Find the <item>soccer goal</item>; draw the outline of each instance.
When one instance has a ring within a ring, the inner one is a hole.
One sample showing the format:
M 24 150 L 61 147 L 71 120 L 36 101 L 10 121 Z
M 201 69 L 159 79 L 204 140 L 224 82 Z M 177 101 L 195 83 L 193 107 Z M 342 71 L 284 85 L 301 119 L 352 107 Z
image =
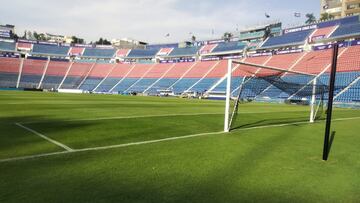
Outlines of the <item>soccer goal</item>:
M 224 131 L 226 132 L 243 127 L 252 127 L 256 126 L 255 124 L 261 125 L 282 124 L 293 122 L 315 122 L 315 120 L 321 118 L 323 111 L 324 96 L 328 91 L 328 85 L 321 83 L 316 74 L 280 68 L 244 62 L 243 60 L 228 60 L 228 69 L 226 91 L 226 101 Z M 270 103 L 281 103 L 292 104 L 284 107 L 284 111 L 278 112 L 267 112 L 271 107 L 266 108 L 265 105 Z M 241 112 L 242 105 L 245 106 L 254 101 L 263 101 L 258 105 L 252 105 L 250 109 L 254 109 L 255 113 L 249 112 Z

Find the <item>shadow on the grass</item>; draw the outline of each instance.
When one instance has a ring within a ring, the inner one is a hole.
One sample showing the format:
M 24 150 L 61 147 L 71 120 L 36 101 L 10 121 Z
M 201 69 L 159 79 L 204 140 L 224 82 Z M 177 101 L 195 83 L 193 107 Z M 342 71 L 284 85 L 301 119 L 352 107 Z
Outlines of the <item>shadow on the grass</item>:
M 276 112 L 274 112 L 274 115 L 271 115 L 271 118 L 260 118 L 260 120 L 255 121 L 251 121 L 252 118 L 244 118 L 240 121 L 235 121 L 239 118 L 235 118 L 234 124 L 231 128 L 231 130 L 235 130 L 247 128 L 257 127 L 261 127 L 271 125 L 280 125 L 285 124 L 283 125 L 290 124 L 297 125 L 297 123 L 304 122 L 308 122 L 310 117 L 306 116 L 301 116 L 297 117 L 291 116 L 286 117 L 276 118 Z M 318 121 L 322 121 L 326 119 L 322 117 L 321 117 L 317 117 L 316 120 Z M 251 120 L 249 121 L 247 123 L 247 120 Z
M 66 119 L 56 118 L 52 118 L 45 116 L 38 115 L 34 116 L 18 116 L 4 117 L 0 117 L 0 131 L 1 131 L 3 127 L 7 126 L 14 125 L 17 123 L 21 124 L 24 126 L 32 128 L 35 127 L 34 131 L 35 130 L 39 130 L 43 127 L 52 131 L 57 132 L 64 130 L 64 131 L 68 131 L 72 129 L 81 128 L 87 126 L 92 125 L 95 123 L 87 122 L 71 122 L 73 123 L 66 122 Z M 56 124 L 51 127 L 50 124 Z M 3 132 L 6 133 L 8 132 Z
M 337 131 L 333 131 L 331 134 L 329 142 L 329 144 L 326 156 L 328 159 L 332 148 L 332 146 L 335 138 L 336 132 Z
M 302 118 L 296 119 L 289 117 L 289 118 L 271 119 L 263 119 L 252 123 L 242 124 L 238 125 L 233 127 L 232 130 L 236 130 L 246 128 L 256 127 L 260 127 L 270 125 L 277 125 L 286 124 L 290 124 L 294 123 L 295 124 L 299 122 L 304 122 L 308 121 L 308 118 Z

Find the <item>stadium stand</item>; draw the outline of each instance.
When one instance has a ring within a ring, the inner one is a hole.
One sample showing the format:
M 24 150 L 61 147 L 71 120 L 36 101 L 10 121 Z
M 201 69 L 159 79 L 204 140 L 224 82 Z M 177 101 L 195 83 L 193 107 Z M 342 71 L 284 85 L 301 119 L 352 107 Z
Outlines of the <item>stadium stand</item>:
M 216 64 L 214 68 L 210 70 L 211 71 L 207 73 L 204 78 L 203 78 L 195 85 L 190 89 L 190 91 L 199 92 L 206 92 L 210 88 L 222 77 L 226 74 L 227 70 L 227 62 L 228 61 L 224 60 Z
M 342 102 L 350 103 L 355 102 L 360 102 L 360 80 L 358 77 L 358 79 L 355 84 L 354 84 L 345 92 L 338 97 L 335 101 Z
M 115 53 L 115 49 L 108 49 L 92 48 L 85 48 L 85 50 L 83 54 L 84 57 L 88 57 L 101 58 L 111 58 L 113 57 Z
M 272 58 L 268 56 L 258 56 L 256 57 L 250 57 L 243 59 L 245 62 L 262 65 L 266 65 L 266 62 Z M 214 87 L 210 88 L 211 91 L 224 92 L 225 92 L 226 88 L 226 81 L 224 77 L 223 80 L 219 83 Z M 231 87 L 233 88 L 232 91 L 233 91 L 239 86 L 242 79 L 241 77 L 238 77 L 233 79 Z M 237 68 L 236 70 L 238 70 Z M 224 74 L 223 76 L 225 76 Z
M 308 37 L 314 30 L 312 29 L 310 30 L 309 30 L 294 32 L 281 35 L 282 36 L 272 37 L 268 38 L 262 46 L 262 48 L 268 48 L 285 46 L 294 45 L 303 44 Z
M 147 45 L 147 49 L 155 49 L 159 50 L 163 48 L 176 48 L 180 45 L 177 43 L 174 43 L 170 44 L 157 44 Z
M 245 48 L 245 44 L 244 43 L 236 42 L 222 42 L 224 43 L 219 43 L 218 46 L 217 46 L 213 49 L 212 53 L 221 52 L 228 52 L 237 51 L 241 51 Z
M 63 83 L 59 88 L 66 89 L 78 89 L 78 88 L 90 72 L 94 65 L 95 64 L 85 63 L 74 63 L 70 68 L 70 69 L 67 76 L 66 75 L 65 79 Z
M 127 54 L 127 58 L 154 58 L 157 53 L 158 53 L 159 49 L 143 49 L 145 50 L 139 49 L 132 49 L 128 55 Z
M 149 87 L 157 81 L 158 79 L 163 77 L 165 73 L 166 73 L 173 67 L 172 64 L 156 64 L 133 86 L 127 91 L 141 93 L 145 91 Z
M 119 49 L 118 51 L 117 49 L 116 56 L 119 57 L 123 57 L 121 58 L 126 57 L 127 57 L 130 51 L 130 49 Z
M 218 44 L 207 44 L 209 45 L 204 45 L 199 51 L 200 54 L 207 54 L 211 53 Z
M 17 45 L 17 49 L 19 50 L 23 50 L 30 51 L 32 49 L 33 45 L 30 43 L 24 43 L 18 42 Z
M 347 17 L 334 20 L 332 20 L 321 22 L 317 24 L 318 28 L 321 28 L 335 26 L 349 24 L 359 23 L 359 16 L 351 16 Z
M 44 71 L 47 61 L 41 60 L 36 60 L 28 59 L 24 61 L 19 87 L 22 88 L 37 88 L 44 73 Z
M 189 47 L 187 48 L 174 48 L 172 52 L 169 55 L 169 57 L 179 57 L 194 56 L 196 55 L 200 47 Z
M 60 55 L 64 56 L 68 55 L 68 54 L 70 47 L 62 46 L 50 45 L 34 44 L 33 47 L 32 53 L 37 54 L 55 55 Z
M 173 50 L 175 48 L 161 48 L 159 52 L 156 54 L 159 56 L 166 56 L 170 54 Z
M 41 85 L 40 88 L 45 89 L 58 89 L 61 82 L 65 76 L 70 66 L 70 63 L 67 62 L 51 61 L 50 62 L 45 73 L 45 75 Z
M 19 57 L 11 53 L 16 49 L 29 53 L 34 55 L 25 55 L 28 59 L 8 58 L 0 58 L 0 87 L 38 88 L 51 89 L 80 89 L 97 92 L 126 94 L 134 92 L 153 95 L 158 94 L 160 90 L 169 90 L 181 95 L 184 91 L 197 92 L 210 92 L 217 91 L 224 92 L 226 85 L 227 60 L 220 59 L 244 57 L 246 62 L 315 74 L 324 85 L 328 82 L 332 54 L 331 45 L 335 39 L 348 39 L 341 43 L 339 54 L 336 87 L 336 102 L 359 102 L 359 88 L 360 66 L 355 64 L 360 64 L 360 42 L 355 40 L 360 36 L 360 25 L 358 17 L 347 17 L 347 18 L 324 22 L 307 26 L 287 29 L 282 36 L 268 38 L 263 44 L 259 41 L 247 43 L 239 42 L 229 42 L 207 41 L 196 43 L 205 45 L 201 47 L 178 48 L 178 44 L 159 45 L 149 46 L 145 50 L 135 49 L 111 49 L 106 47 L 90 48 L 59 46 L 55 45 L 33 44 L 21 41 L 16 43 L 0 41 L 0 48 L 4 57 Z M 273 86 L 269 83 L 250 80 L 248 86 L 255 85 L 260 86 L 261 94 L 252 92 L 251 88 L 243 90 L 244 97 L 255 98 L 287 99 L 291 96 L 297 98 L 297 94 L 289 95 Z M 232 81 L 232 93 L 236 95 L 243 77 L 248 74 L 242 70 L 237 69 L 233 72 L 239 73 Z M 285 81 L 309 82 L 307 77 L 285 74 L 281 77 Z M 123 58 L 125 63 L 137 61 L 136 64 L 115 64 L 115 57 Z M 250 38 L 264 33 L 244 32 L 244 38 Z M 196 62 L 183 62 L 186 57 L 193 57 Z M 307 44 L 307 38 L 312 42 L 318 42 L 322 39 L 327 39 L 318 44 Z M 248 52 L 234 57 L 234 53 L 239 53 L 247 47 Z M 63 57 L 70 55 L 79 57 L 68 57 L 72 62 L 64 61 Z M 259 69 L 258 74 L 265 73 L 266 69 Z M 51 56 L 51 61 L 44 60 L 46 56 Z M 289 49 L 290 44 L 295 49 Z M 159 64 L 153 61 L 160 60 Z M 303 47 L 305 43 L 310 46 Z M 313 51 L 309 51 L 312 45 Z M 296 30 L 309 29 L 304 31 Z M 268 49 L 265 54 L 264 49 Z
M 215 64 L 216 66 L 217 61 L 210 61 L 208 62 L 199 62 L 194 65 L 176 84 L 172 86 L 175 93 L 181 93 L 188 89 L 192 86 L 198 82 L 204 77 L 205 77 L 208 72 L 212 69 Z
M 115 92 L 123 93 L 127 93 L 130 92 L 126 90 L 128 90 L 137 82 L 146 75 L 146 74 L 153 66 L 154 65 L 146 64 L 136 64 L 134 68 L 128 73 L 126 78 L 125 78 L 118 84 L 114 87 L 112 91 Z
M 121 80 L 125 78 L 130 71 L 131 71 L 134 66 L 135 65 L 125 64 L 117 64 L 116 66 L 111 72 L 108 76 L 95 91 L 100 92 L 108 92 L 112 91 L 112 87 L 113 89 Z
M 240 33 L 239 39 L 241 40 L 246 39 L 253 39 L 263 37 L 265 35 L 265 31 L 257 31 L 259 32 L 254 32 Z
M 339 57 L 338 62 L 337 72 L 352 71 L 360 71 L 360 59 L 359 55 L 360 51 L 360 46 L 350 46 L 352 47 L 347 47 L 347 48 L 343 54 Z
M 273 55 L 271 58 L 266 64 L 268 66 L 279 68 L 287 70 L 292 70 L 297 63 L 304 57 L 305 57 L 307 53 L 294 53 L 296 54 L 291 54 Z M 274 86 L 270 86 L 267 88 L 260 94 L 256 97 L 267 97 L 276 98 L 280 95 L 282 91 Z M 260 73 L 262 70 L 258 72 Z M 283 75 L 286 76 L 286 74 Z
M 327 67 L 331 64 L 331 60 L 332 52 L 329 48 L 328 50 L 324 50 L 318 51 L 309 52 L 302 60 L 295 65 L 292 70 L 297 71 L 303 72 L 316 74 L 321 72 Z
M 5 51 L 15 51 L 16 45 L 15 43 L 0 41 L 0 50 Z
M 182 78 L 195 64 L 196 63 L 176 63 L 163 77 L 163 78 L 158 81 L 155 83 L 154 83 L 152 87 L 145 92 L 147 92 L 151 94 L 155 94 L 160 90 L 165 90 L 170 89 L 170 87 Z M 167 65 L 170 66 L 170 64 Z
M 338 27 L 336 26 L 332 26 L 330 27 L 326 27 L 317 29 L 312 35 L 310 40 L 313 42 L 314 41 L 315 41 L 328 38 L 335 30 Z
M 74 56 L 81 56 L 83 53 L 85 49 L 86 48 L 78 47 L 71 47 L 71 49 L 69 51 L 69 55 Z
M 5 88 L 11 88 L 16 87 L 19 74 L 20 66 L 20 59 L 14 58 L 0 58 L 0 87 Z
M 112 64 L 96 64 L 92 69 L 89 74 L 86 78 L 84 82 L 81 84 L 80 89 L 90 91 L 94 90 L 101 81 L 109 74 L 112 69 L 114 65 Z
M 352 23 L 354 24 L 350 24 L 340 25 L 330 37 L 333 38 L 351 37 L 352 36 L 360 35 L 360 23 Z

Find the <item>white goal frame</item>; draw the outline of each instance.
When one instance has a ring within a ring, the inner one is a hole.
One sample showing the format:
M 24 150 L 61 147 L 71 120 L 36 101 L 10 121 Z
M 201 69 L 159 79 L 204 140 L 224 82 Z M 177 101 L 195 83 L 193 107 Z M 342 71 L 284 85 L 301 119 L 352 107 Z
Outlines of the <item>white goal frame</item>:
M 255 67 L 261 69 L 259 68 L 265 69 L 279 71 L 286 73 L 291 73 L 300 75 L 311 76 L 315 78 L 311 80 L 312 85 L 313 85 L 311 101 L 310 102 L 310 117 L 309 122 L 314 124 L 315 120 L 315 116 L 318 110 L 319 109 L 315 109 L 316 103 L 316 91 L 317 79 L 317 75 L 303 72 L 297 71 L 288 70 L 275 67 L 268 66 L 255 64 L 241 61 L 237 60 L 230 59 L 228 62 L 227 74 L 226 78 L 227 82 L 226 89 L 226 100 L 225 109 L 224 128 L 224 132 L 230 132 L 230 114 L 231 90 L 231 81 L 232 75 L 233 69 L 232 71 L 233 64 L 240 65 L 246 65 Z M 241 69 L 241 66 L 237 67 Z M 239 85 L 242 86 L 243 84 Z M 244 84 L 244 79 L 243 82 Z

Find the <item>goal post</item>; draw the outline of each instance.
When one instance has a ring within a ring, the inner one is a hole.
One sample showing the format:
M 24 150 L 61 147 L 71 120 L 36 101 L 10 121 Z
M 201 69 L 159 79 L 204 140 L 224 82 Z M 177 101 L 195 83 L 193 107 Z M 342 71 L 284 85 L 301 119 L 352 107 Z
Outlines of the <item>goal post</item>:
M 317 79 L 316 76 L 313 80 L 312 86 L 313 84 L 313 89 L 311 99 L 310 105 L 311 109 L 310 116 L 310 123 L 314 123 L 315 121 L 315 112 L 316 114 L 315 110 L 316 96 L 316 89 Z
M 226 99 L 224 125 L 224 132 L 230 132 L 234 123 L 238 116 L 239 107 L 241 102 L 252 100 L 262 95 L 265 97 L 270 90 L 275 89 L 280 93 L 286 93 L 291 100 L 298 100 L 310 106 L 309 113 L 307 117 L 309 122 L 314 123 L 322 103 L 323 95 L 327 90 L 327 86 L 323 84 L 318 80 L 317 75 L 300 71 L 293 70 L 263 65 L 260 65 L 237 60 L 228 60 L 226 91 Z M 283 98 L 284 101 L 288 100 Z
M 226 104 L 225 111 L 224 128 L 224 132 L 229 132 L 230 130 L 229 120 L 230 114 L 229 116 L 230 109 L 231 91 L 231 83 L 232 69 L 233 61 L 230 59 L 229 61 L 228 59 L 227 77 L 226 94 Z

